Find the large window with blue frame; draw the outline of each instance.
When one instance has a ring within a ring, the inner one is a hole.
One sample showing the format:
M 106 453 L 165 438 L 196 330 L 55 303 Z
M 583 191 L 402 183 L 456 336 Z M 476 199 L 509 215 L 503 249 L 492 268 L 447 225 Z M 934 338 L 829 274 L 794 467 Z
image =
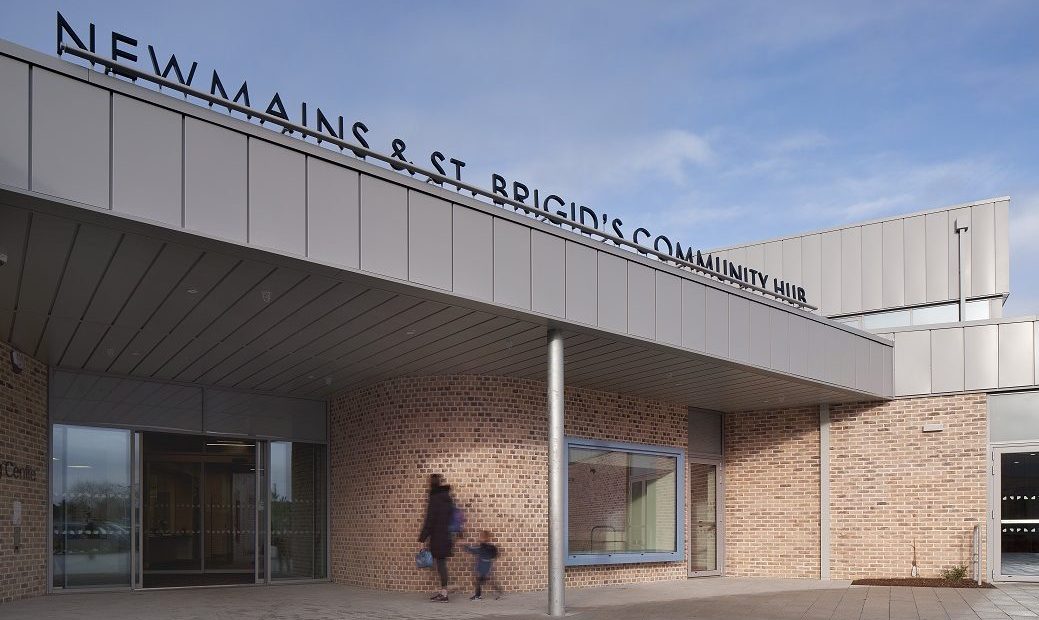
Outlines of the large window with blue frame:
M 684 561 L 684 452 L 678 448 L 567 438 L 567 565 Z

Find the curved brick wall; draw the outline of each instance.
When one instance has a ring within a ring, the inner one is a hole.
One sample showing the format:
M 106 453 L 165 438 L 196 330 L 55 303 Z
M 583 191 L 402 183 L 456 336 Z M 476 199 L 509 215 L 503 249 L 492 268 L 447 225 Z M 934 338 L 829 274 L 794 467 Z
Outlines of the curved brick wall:
M 332 579 L 336 582 L 394 590 L 431 590 L 435 582 L 431 571 L 415 569 L 413 561 L 424 508 L 426 479 L 430 473 L 441 472 L 454 487 L 455 499 L 466 509 L 470 533 L 484 527 L 494 531 L 503 554 L 496 569 L 499 580 L 509 592 L 547 588 L 547 415 L 544 383 L 503 377 L 451 376 L 397 379 L 335 396 L 330 407 Z M 687 414 L 684 406 L 638 399 L 630 396 L 566 388 L 566 434 L 575 436 L 686 448 Z M 687 571 L 685 562 L 568 568 L 567 586 L 581 586 L 685 578 Z M 471 560 L 467 553 L 457 553 L 450 563 L 452 587 L 471 588 Z

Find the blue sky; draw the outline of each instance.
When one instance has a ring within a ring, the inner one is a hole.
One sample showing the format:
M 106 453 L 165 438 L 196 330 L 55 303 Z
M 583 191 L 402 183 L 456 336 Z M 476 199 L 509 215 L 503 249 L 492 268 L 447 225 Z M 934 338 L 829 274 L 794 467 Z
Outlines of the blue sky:
M 248 79 L 256 100 L 277 89 L 292 109 L 302 100 L 369 125 L 372 147 L 388 153 L 392 138 L 403 138 L 416 159 L 436 149 L 466 161 L 465 179 L 487 187 L 492 170 L 517 179 L 706 249 L 1003 195 L 1011 195 L 1011 293 L 1007 315 L 1039 314 L 1039 153 L 1039 3 L 1030 0 L 971 2 L 512 2 L 248 2 L 11 2 L 0 2 L 0 37 L 50 53 L 54 52 L 54 12 L 59 9 L 76 26 L 97 23 L 100 42 L 114 29 L 200 64 L 200 72 L 217 68 L 228 83 Z

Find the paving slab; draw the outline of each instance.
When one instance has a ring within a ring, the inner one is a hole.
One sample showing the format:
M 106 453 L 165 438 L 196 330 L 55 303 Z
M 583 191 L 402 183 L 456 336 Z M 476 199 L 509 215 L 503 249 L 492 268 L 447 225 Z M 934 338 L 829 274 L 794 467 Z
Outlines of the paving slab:
M 668 582 L 567 590 L 568 616 L 576 618 L 657 620 L 679 618 L 703 620 L 727 620 L 737 618 L 768 620 L 986 620 L 1039 617 L 1039 584 L 1013 584 L 986 590 L 852 586 L 846 581 L 717 577 Z M 486 619 L 517 620 L 545 618 L 546 594 L 541 592 L 511 594 L 500 600 L 468 601 L 468 592 L 454 592 L 449 603 L 432 603 L 422 594 L 377 591 L 328 583 L 158 591 L 57 594 L 0 605 L 0 618 L 7 620 L 205 620 L 228 617 L 237 620 L 397 620 Z

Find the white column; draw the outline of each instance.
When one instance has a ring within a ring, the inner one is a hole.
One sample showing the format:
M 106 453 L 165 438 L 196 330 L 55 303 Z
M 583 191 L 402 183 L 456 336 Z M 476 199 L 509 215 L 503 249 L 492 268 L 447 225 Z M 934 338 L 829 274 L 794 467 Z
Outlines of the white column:
M 565 478 L 564 405 L 564 367 L 563 336 L 559 330 L 551 329 L 548 334 L 547 392 L 549 431 L 548 436 L 549 480 L 548 535 L 549 549 L 548 592 L 550 616 L 560 617 L 565 615 L 564 578 L 565 574 L 564 559 L 565 552 L 564 525 L 565 508 L 564 504 Z

